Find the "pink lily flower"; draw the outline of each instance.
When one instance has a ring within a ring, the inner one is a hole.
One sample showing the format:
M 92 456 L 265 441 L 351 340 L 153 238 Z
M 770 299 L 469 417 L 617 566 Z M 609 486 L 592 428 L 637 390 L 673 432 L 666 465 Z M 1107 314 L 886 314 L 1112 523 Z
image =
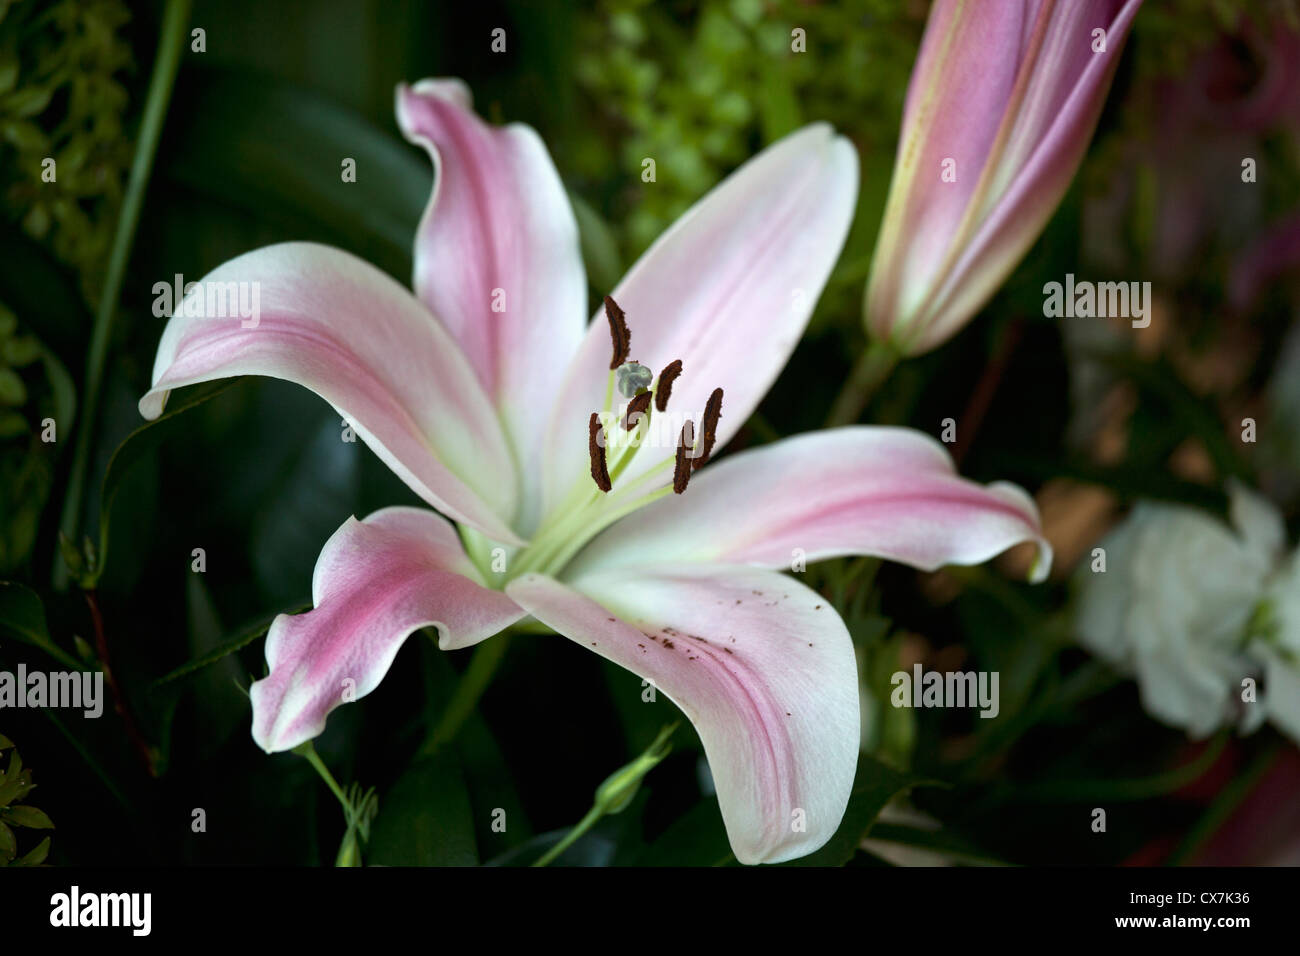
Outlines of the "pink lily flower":
M 907 356 L 929 351 L 953 336 L 989 299 L 1029 249 L 1055 210 L 1080 164 L 1094 128 L 1140 0 L 935 0 L 908 89 L 897 156 L 864 304 L 869 332 Z
M 142 414 L 156 418 L 173 387 L 252 373 L 297 382 L 323 397 L 433 510 L 398 506 L 344 522 L 321 551 L 313 578 L 313 611 L 275 619 L 265 644 L 269 675 L 252 686 L 253 739 L 268 752 L 287 750 L 318 735 L 348 688 L 360 698 L 378 685 L 408 634 L 436 626 L 441 649 L 467 648 L 528 617 L 647 679 L 682 708 L 703 741 L 733 849 L 742 863 L 781 861 L 814 851 L 836 831 L 850 794 L 859 742 L 858 686 L 853 646 L 843 621 L 821 596 L 779 570 L 839 555 L 874 554 L 923 568 L 981 562 L 1022 541 L 1038 542 L 1043 574 L 1051 557 L 1032 500 L 1016 486 L 963 481 L 940 443 L 908 429 L 858 426 L 788 438 L 699 469 L 743 424 L 787 361 L 842 247 L 855 203 L 858 164 L 852 146 L 823 123 L 806 127 L 764 150 L 698 203 L 650 248 L 612 293 L 626 312 L 632 354 L 652 369 L 683 363 L 670 396 L 665 374 L 640 405 L 656 421 L 674 413 L 701 423 L 700 438 L 655 448 L 643 423 L 626 432 L 618 423 L 627 405 L 613 388 L 610 321 L 586 322 L 587 295 L 575 221 L 559 177 L 538 135 L 526 126 L 491 127 L 472 112 L 468 90 L 457 80 L 427 80 L 396 93 L 402 132 L 429 151 L 438 177 L 415 241 L 414 296 L 384 273 L 343 251 L 306 243 L 275 244 L 219 266 L 204 282 L 260 282 L 261 321 L 173 316 L 164 332 Z

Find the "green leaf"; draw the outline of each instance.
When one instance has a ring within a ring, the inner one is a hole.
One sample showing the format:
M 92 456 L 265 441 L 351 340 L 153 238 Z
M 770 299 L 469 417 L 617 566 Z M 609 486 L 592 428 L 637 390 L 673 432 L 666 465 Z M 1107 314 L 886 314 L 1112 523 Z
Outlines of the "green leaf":
M 78 670 L 82 669 L 81 664 L 54 643 L 49 634 L 43 605 L 38 595 L 30 589 L 18 583 L 0 581 L 0 636 L 7 636 L 17 641 L 39 648 L 60 662 Z
M 50 819 L 43 811 L 31 806 L 20 805 L 5 808 L 0 811 L 0 815 L 7 823 L 31 829 L 54 829 L 54 825 Z
M 55 422 L 63 434 L 67 434 L 76 417 L 76 390 L 72 379 L 64 365 L 51 349 L 42 344 L 38 349 L 53 396 Z
M 934 831 L 903 825 L 881 823 L 872 828 L 870 835 L 871 839 L 931 851 L 942 855 L 957 863 L 980 866 L 1008 866 L 1006 862 L 992 857 L 962 838 L 943 830 Z
M 48 855 L 50 844 L 50 838 L 46 836 L 31 852 L 13 862 L 13 866 L 26 867 L 38 866 L 44 863 Z
M 639 856 L 632 861 L 634 866 L 721 866 L 735 863 L 716 798 L 710 797 L 699 803 L 677 820 Z
M 476 815 L 476 841 L 481 858 L 492 858 L 507 851 L 512 845 L 532 837 L 535 833 L 516 788 L 509 763 L 502 753 L 497 739 L 476 708 L 465 717 L 452 743 L 459 758 L 472 805 L 503 809 L 508 823 L 508 830 L 500 833 L 492 828 L 492 820 L 486 815 Z M 436 634 L 420 643 L 420 669 L 425 678 L 427 703 L 426 720 L 431 727 L 440 724 L 439 717 L 445 715 L 447 703 L 454 699 L 459 682 L 463 676 L 450 663 L 451 655 L 437 649 Z M 506 636 L 500 634 L 494 641 L 507 641 Z
M 188 627 L 188 653 L 205 663 L 198 667 L 190 667 L 188 680 L 183 683 L 171 682 L 161 686 L 172 689 L 177 700 L 185 689 L 190 691 L 194 717 L 204 729 L 200 740 L 191 744 L 193 757 L 200 760 L 212 759 L 216 750 L 248 722 L 249 702 L 246 689 L 248 673 L 243 664 L 230 654 L 253 639 L 246 633 L 238 634 L 233 642 L 226 639 L 229 633 L 222 623 L 204 574 L 190 572 L 185 580 Z M 259 622 L 258 633 L 264 633 L 274 617 L 264 618 Z M 169 732 L 172 724 L 168 718 L 163 724 Z
M 4 823 L 0 821 L 0 861 L 5 862 L 11 861 L 17 855 L 17 843 L 15 835 L 11 829 Z
M 319 549 L 355 509 L 360 483 L 360 466 L 365 448 L 358 442 L 342 441 L 342 421 L 331 412 L 302 440 L 274 484 L 264 492 L 250 531 L 249 551 L 251 563 L 264 594 L 277 605 L 300 600 L 311 578 Z
M 683 814 L 633 862 L 637 866 L 725 866 L 735 864 L 736 858 L 732 852 L 716 797 L 708 797 Z
M 111 456 L 101 488 L 99 549 L 97 567 L 87 570 L 87 579 L 82 583 L 86 588 L 94 587 L 102 573 L 108 554 L 113 502 L 124 478 L 134 465 L 159 446 L 178 426 L 178 419 L 187 412 L 231 388 L 237 380 L 227 380 L 187 391 L 181 401 L 172 402 L 160 417 L 139 427 L 121 442 Z
M 78 293 L 76 280 L 39 245 L 19 229 L 6 223 L 0 223 L 0 247 L 5 250 L 0 259 L 0 298 L 20 319 L 23 325 L 55 353 L 65 366 L 81 362 L 90 319 L 84 302 Z M 64 429 L 64 423 L 60 419 L 59 428 Z
M 589 283 L 597 290 L 612 290 L 618 283 L 625 271 L 618 247 L 618 240 L 609 226 L 595 209 L 577 194 L 570 192 L 569 196 L 579 231 L 581 250 Z
M 557 858 L 554 865 L 586 867 L 604 867 L 611 865 L 617 850 L 617 843 L 608 834 L 607 829 L 616 828 L 611 821 L 601 821 L 609 826 L 599 825 L 579 838 Z M 529 865 L 541 857 L 569 835 L 569 828 L 563 828 L 540 834 L 490 860 L 486 865 L 494 867 Z
M 175 105 L 169 116 L 168 140 L 175 146 L 160 162 L 160 177 L 265 220 L 278 220 L 306 237 L 341 245 L 400 278 L 411 275 L 411 251 L 418 220 L 430 196 L 432 176 L 429 161 L 399 137 L 395 124 L 381 131 L 354 113 L 316 95 L 264 75 L 256 77 L 199 66 L 186 70 L 175 92 Z M 356 182 L 343 182 L 340 164 L 345 157 L 356 160 Z
M 801 126 L 803 122 L 798 100 L 785 72 L 778 61 L 764 70 L 760 79 L 761 89 L 757 104 L 762 127 L 764 143 L 772 143 Z
M 417 759 L 380 799 L 378 816 L 371 825 L 371 836 L 365 856 L 371 864 L 431 866 L 475 866 L 479 861 L 474 835 L 474 823 L 470 800 L 459 764 L 454 754 L 444 751 L 433 756 Z
M 207 653 L 188 662 L 154 681 L 151 686 L 155 690 L 175 681 L 193 674 L 219 661 L 246 646 L 265 634 L 279 612 L 275 612 L 239 630 L 236 634 Z M 307 605 L 283 613 L 296 614 L 309 609 Z
M 3 775 L 0 775 L 0 807 L 5 807 L 24 792 L 24 788 L 27 783 L 27 775 L 22 772 L 22 763 L 18 752 L 15 748 L 11 754 L 8 768 Z
M 842 821 L 837 831 L 823 847 L 812 854 L 784 864 L 788 866 L 842 866 L 850 861 L 882 810 L 896 796 L 916 786 L 945 786 L 941 782 L 921 779 L 897 770 L 865 754 L 860 754 L 855 779 L 855 785 Z

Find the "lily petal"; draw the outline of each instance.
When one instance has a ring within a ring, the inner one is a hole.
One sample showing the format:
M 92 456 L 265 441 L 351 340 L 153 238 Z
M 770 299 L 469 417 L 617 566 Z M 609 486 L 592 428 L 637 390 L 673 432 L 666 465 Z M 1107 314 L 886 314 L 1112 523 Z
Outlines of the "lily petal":
M 1003 481 L 985 486 L 959 477 L 945 448 L 931 437 L 911 429 L 875 426 L 851 426 L 800 435 L 731 456 L 705 468 L 682 495 L 661 499 L 618 522 L 591 543 L 574 561 L 575 572 L 647 562 L 724 562 L 790 568 L 796 558 L 812 561 L 849 554 L 868 554 L 931 570 L 949 564 L 978 564 L 1023 541 L 1035 541 L 1040 551 L 1033 578 L 1042 581 L 1051 566 L 1051 549 L 1041 530 L 1036 504 L 1020 487 Z
M 518 123 L 497 129 L 473 114 L 469 89 L 459 80 L 426 80 L 397 90 L 397 116 L 405 137 L 429 151 L 437 178 L 416 237 L 414 289 L 459 342 L 488 394 L 501 410 L 506 431 L 521 455 L 521 472 L 534 474 L 550 411 L 550 403 L 584 334 L 587 292 L 575 218 L 563 186 L 544 144 L 533 129 Z M 525 529 L 536 516 L 523 516 Z
M 590 574 L 565 582 L 529 573 L 508 584 L 507 593 L 536 618 L 580 644 L 650 681 L 680 707 L 699 733 L 711 769 L 729 839 L 741 863 L 780 862 L 816 851 L 839 826 L 852 788 L 860 737 L 855 656 L 847 629 L 834 610 L 817 593 L 776 572 L 746 567 L 686 568 L 662 565 Z
M 855 208 L 858 172 L 855 148 L 825 124 L 813 124 L 788 136 L 758 154 L 695 205 L 651 246 L 611 295 L 625 311 L 631 332 L 631 356 L 656 372 L 678 358 L 685 368 L 674 385 L 668 411 L 679 426 L 686 417 L 698 423 L 710 392 L 721 386 L 725 394 L 716 447 L 720 450 L 746 420 L 781 371 L 799 339 L 841 249 Z M 586 426 L 590 413 L 602 409 L 612 347 L 604 318 L 596 317 L 567 376 L 550 429 L 547 500 L 552 505 L 587 471 Z M 660 455 L 640 454 L 628 470 L 629 479 L 645 471 Z
M 175 311 L 162 336 L 155 361 L 152 389 L 139 401 L 140 412 L 147 420 L 159 417 L 170 389 L 211 380 L 244 375 L 264 375 L 300 384 L 329 402 L 379 458 L 430 505 L 500 541 L 520 543 L 508 525 L 516 506 L 515 468 L 496 415 L 455 342 L 410 293 L 378 269 L 343 251 L 316 244 L 296 242 L 266 247 L 237 257 L 208 274 Z M 257 293 L 258 314 L 247 319 L 187 315 L 191 303 L 205 308 L 207 290 L 228 288 L 230 283 L 245 283 Z
M 270 674 L 249 689 L 254 712 L 253 737 L 266 752 L 285 751 L 323 732 L 327 715 L 343 702 L 365 696 L 379 684 L 406 638 L 420 627 L 437 626 L 441 649 L 466 647 L 493 635 L 523 617 L 525 613 L 503 593 L 486 587 L 481 576 L 463 552 L 454 528 L 438 515 L 420 508 L 392 507 L 374 513 L 361 522 L 351 517 L 333 534 L 320 553 L 313 576 L 313 610 L 299 615 L 279 615 L 272 624 L 264 647 Z

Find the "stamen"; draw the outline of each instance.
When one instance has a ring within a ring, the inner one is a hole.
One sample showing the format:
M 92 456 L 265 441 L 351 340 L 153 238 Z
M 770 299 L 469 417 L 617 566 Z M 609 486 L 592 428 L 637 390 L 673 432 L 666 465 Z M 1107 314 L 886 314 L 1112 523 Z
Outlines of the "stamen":
M 694 445 L 694 423 L 688 419 L 683 425 L 676 453 L 673 482 L 673 492 L 680 495 L 685 491 L 691 475 L 692 469 L 691 461 L 688 455 L 688 450 Z
M 607 466 L 605 443 L 605 437 L 598 413 L 593 412 L 589 420 L 589 450 L 591 474 L 593 479 L 600 490 L 607 493 L 611 490 L 612 485 Z
M 693 467 L 697 469 L 707 462 L 716 441 L 716 430 L 720 416 L 723 394 L 722 388 L 716 388 L 712 393 L 707 401 L 702 424 L 703 434 L 701 451 L 694 461 Z
M 606 315 L 609 322 L 613 349 L 613 356 L 609 367 L 612 371 L 627 361 L 630 347 L 630 331 L 627 325 L 624 312 L 610 296 L 606 295 L 604 299 L 604 306 Z
M 623 423 L 625 431 L 631 431 L 640 423 L 648 408 L 652 397 L 652 392 L 645 391 L 631 399 L 628 403 Z
M 673 384 L 682 371 L 683 365 L 682 360 L 678 359 L 670 363 L 660 372 L 655 397 L 655 406 L 658 411 L 664 412 L 670 397 Z

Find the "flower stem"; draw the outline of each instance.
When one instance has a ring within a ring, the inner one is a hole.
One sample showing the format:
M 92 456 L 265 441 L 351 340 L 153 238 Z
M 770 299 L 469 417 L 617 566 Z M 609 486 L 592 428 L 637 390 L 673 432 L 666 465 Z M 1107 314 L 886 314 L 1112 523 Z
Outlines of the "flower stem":
M 310 739 L 292 750 L 307 759 L 341 804 L 346 825 L 346 829 L 335 858 L 335 867 L 358 867 L 362 865 L 361 847 L 358 838 L 358 831 L 364 837 L 368 832 L 369 820 L 374 816 L 375 808 L 373 790 L 361 796 L 354 802 L 340 786 L 317 753 Z M 359 792 L 354 784 L 354 791 Z
M 1010 323 L 984 369 L 969 399 L 960 419 L 961 431 L 951 452 L 955 464 L 960 466 L 991 405 L 999 385 L 1010 363 L 1012 354 L 1022 338 L 1024 319 L 1016 318 Z
M 1272 768 L 1283 748 L 1281 741 L 1274 740 L 1264 747 L 1250 764 L 1226 785 L 1179 845 L 1164 862 L 1168 866 L 1184 865 L 1195 856 L 1232 815 Z
M 1068 802 L 1082 799 L 1095 802 L 1125 802 L 1157 799 L 1188 786 L 1201 778 L 1218 760 L 1228 743 L 1229 733 L 1224 730 L 1208 741 L 1200 753 L 1184 764 L 1148 777 L 1125 779 L 1058 779 L 1039 785 L 1019 786 L 1011 798 L 1016 804 L 1059 801 Z
M 888 343 L 872 341 L 860 354 L 833 405 L 826 423 L 828 428 L 851 424 L 857 421 L 873 395 L 902 357 L 896 348 Z
M 117 223 L 106 276 L 97 308 L 87 360 L 76 444 L 60 522 L 61 529 L 72 541 L 78 541 L 82 502 L 97 412 L 98 401 L 112 328 L 145 194 L 187 31 L 192 0 L 167 0 L 163 15 L 157 56 L 147 95 L 131 169 Z M 58 589 L 67 585 L 68 569 L 59 555 L 55 560 L 54 583 Z
M 539 570 L 544 573 L 553 573 L 563 569 L 574 556 L 598 533 L 621 518 L 657 500 L 673 493 L 672 486 L 667 486 L 628 501 L 619 503 L 611 510 L 607 509 L 599 514 L 594 522 L 594 530 L 589 529 L 586 537 L 574 537 L 566 541 L 562 539 L 560 549 L 547 555 L 546 563 L 540 566 Z
M 428 756 L 435 753 L 454 738 L 476 707 L 482 695 L 490 684 L 509 646 L 510 634 L 506 632 L 480 643 L 475 649 L 469 665 L 459 682 L 440 719 L 425 739 L 420 751 L 421 755 Z
M 105 680 L 115 701 L 116 710 L 122 719 L 130 742 L 146 771 L 152 777 L 156 777 L 158 772 L 152 749 L 140 730 L 121 687 L 116 679 L 104 626 L 103 618 L 95 589 L 90 589 L 83 592 L 91 615 L 96 651 Z
M 541 857 L 530 865 L 534 867 L 543 867 L 552 862 L 594 826 L 605 814 L 605 808 L 598 806 L 593 806 L 577 825 L 573 827 L 568 834 L 552 847 Z
M 345 794 L 315 750 L 310 740 L 294 749 L 306 758 L 342 805 L 345 814 L 350 816 L 352 812 L 352 805 Z
M 592 808 L 565 836 L 531 865 L 535 867 L 543 867 L 556 859 L 606 815 L 621 813 L 631 802 L 646 775 L 666 757 L 671 750 L 669 742 L 679 723 L 675 722 L 663 727 L 648 747 L 632 761 L 611 774 L 597 789 Z

